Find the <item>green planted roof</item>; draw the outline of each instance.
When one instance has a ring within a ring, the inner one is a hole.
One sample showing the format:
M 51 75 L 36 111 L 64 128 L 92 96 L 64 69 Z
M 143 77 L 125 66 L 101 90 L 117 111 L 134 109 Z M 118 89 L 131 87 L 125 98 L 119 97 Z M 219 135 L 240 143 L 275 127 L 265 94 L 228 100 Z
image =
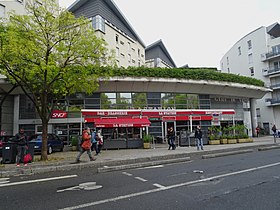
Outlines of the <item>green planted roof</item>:
M 111 76 L 132 77 L 140 77 L 163 78 L 185 79 L 194 80 L 200 80 L 224 82 L 230 82 L 242 84 L 251 85 L 262 87 L 264 87 L 264 82 L 260 80 L 253 78 L 238 75 L 234 74 L 224 73 L 219 72 L 216 68 L 158 68 L 136 67 L 129 67 L 127 68 L 114 68 L 110 69 L 111 71 Z M 107 66 L 103 68 L 108 68 Z

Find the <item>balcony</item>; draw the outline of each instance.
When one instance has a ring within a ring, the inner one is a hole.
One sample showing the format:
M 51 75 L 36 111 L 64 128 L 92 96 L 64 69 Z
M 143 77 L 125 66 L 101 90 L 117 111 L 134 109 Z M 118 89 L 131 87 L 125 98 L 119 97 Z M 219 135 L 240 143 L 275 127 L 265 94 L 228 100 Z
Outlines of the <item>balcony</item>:
M 263 69 L 263 76 L 268 76 L 273 75 L 279 73 L 280 73 L 280 68 L 275 68 L 271 69 Z
M 280 89 L 280 83 L 272 85 L 269 87 L 274 90 L 279 89 Z
M 270 53 L 262 54 L 261 57 L 261 61 L 264 61 L 262 62 L 267 61 L 268 61 L 272 59 L 280 57 L 280 52 L 268 52 Z
M 268 98 L 264 100 L 266 101 L 265 102 L 267 106 L 276 106 L 280 105 L 280 98 Z

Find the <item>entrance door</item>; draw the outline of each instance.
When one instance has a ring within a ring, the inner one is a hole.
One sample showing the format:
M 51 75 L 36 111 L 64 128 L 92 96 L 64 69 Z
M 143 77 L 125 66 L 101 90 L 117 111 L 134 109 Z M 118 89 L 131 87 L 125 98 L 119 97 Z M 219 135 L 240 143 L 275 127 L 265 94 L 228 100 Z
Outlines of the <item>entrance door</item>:
M 164 126 L 163 130 L 164 136 L 165 141 L 167 142 L 167 134 L 168 128 L 173 127 L 175 133 L 176 135 L 176 122 L 174 121 L 170 121 L 166 122 L 163 122 Z

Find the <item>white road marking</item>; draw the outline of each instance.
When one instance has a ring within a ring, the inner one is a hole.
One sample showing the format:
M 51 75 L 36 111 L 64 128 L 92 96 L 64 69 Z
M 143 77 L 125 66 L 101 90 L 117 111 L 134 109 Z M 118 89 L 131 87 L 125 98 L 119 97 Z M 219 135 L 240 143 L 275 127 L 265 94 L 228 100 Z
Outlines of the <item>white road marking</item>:
M 126 172 L 122 172 L 122 174 L 129 176 L 132 176 L 132 174 Z
M 143 182 L 147 182 L 147 180 L 143 178 L 139 177 L 136 177 L 134 178 Z
M 164 166 L 162 165 L 158 165 L 154 166 L 145 167 L 142 169 L 149 169 L 158 168 L 162 168 Z
M 111 202 L 115 202 L 119 200 L 123 200 L 126 199 L 143 195 L 145 195 L 158 192 L 176 188 L 190 185 L 209 181 L 220 178 L 227 177 L 240 174 L 251 172 L 263 169 L 280 165 L 280 162 L 276 163 L 275 163 L 253 168 L 243 170 L 230 173 L 224 174 L 219 175 L 203 179 L 191 181 L 174 185 L 169 186 L 161 188 L 154 189 L 126 195 L 120 196 L 113 198 L 97 201 L 83 204 L 75 206 L 69 207 L 64 208 L 59 210 L 71 210 L 84 208 L 98 205 Z
M 100 185 L 96 185 L 96 182 L 89 182 L 85 183 L 82 183 L 77 186 L 72 187 L 63 189 L 61 190 L 57 190 L 57 193 L 68 191 L 77 190 L 94 190 L 102 188 L 102 186 Z
M 0 178 L 0 184 L 10 183 L 9 182 L 9 178 Z
M 76 175 L 67 175 L 69 176 L 54 177 L 42 179 L 32 180 L 25 181 L 19 182 L 10 183 L 4 184 L 0 184 L 0 187 L 4 187 L 11 186 L 20 185 L 33 183 L 44 182 L 57 180 L 64 179 L 73 178 L 78 176 Z
M 165 188 L 165 186 L 155 183 L 155 184 L 152 185 L 159 188 Z

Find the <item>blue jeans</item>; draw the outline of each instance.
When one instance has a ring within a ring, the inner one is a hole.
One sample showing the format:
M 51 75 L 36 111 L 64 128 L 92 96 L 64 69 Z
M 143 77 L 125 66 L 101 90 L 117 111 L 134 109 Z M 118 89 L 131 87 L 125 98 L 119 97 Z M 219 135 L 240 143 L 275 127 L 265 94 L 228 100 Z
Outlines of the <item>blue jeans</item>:
M 203 149 L 203 142 L 202 138 L 196 138 L 197 151 L 198 150 L 201 148 L 202 151 Z

